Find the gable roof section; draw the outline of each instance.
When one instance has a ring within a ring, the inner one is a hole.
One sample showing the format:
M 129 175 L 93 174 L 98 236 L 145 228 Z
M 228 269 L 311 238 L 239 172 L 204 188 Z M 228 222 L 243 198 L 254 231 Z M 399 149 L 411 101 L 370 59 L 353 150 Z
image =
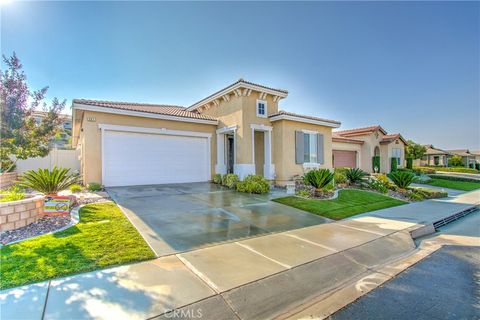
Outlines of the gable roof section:
M 467 149 L 457 149 L 455 150 L 445 150 L 448 152 L 452 154 L 461 156 L 463 157 L 474 156 L 476 155 L 471 154 L 469 150 Z
M 392 142 L 398 139 L 399 139 L 405 144 L 407 144 L 407 141 L 398 133 L 394 133 L 396 134 L 386 134 L 382 139 L 380 142 L 380 144 L 387 144 Z
M 425 154 L 428 155 L 449 155 L 449 152 L 442 150 L 443 149 L 434 148 L 433 145 L 426 145 L 425 147 L 427 148 Z
M 165 105 L 141 103 L 121 102 L 81 99 L 74 99 L 72 103 L 72 108 L 74 109 L 87 110 L 110 113 L 119 113 L 118 111 L 124 111 L 133 116 L 157 115 L 163 115 L 161 116 L 171 117 L 171 120 L 177 120 L 182 121 L 182 119 L 189 120 L 195 120 L 211 122 L 217 122 L 217 119 L 207 115 L 200 114 L 196 112 L 187 111 L 184 107 L 172 105 Z
M 332 140 L 333 142 L 346 143 L 360 144 L 364 144 L 364 141 L 348 138 L 337 135 L 334 132 L 332 135 Z
M 288 94 L 287 90 L 273 88 L 247 81 L 243 79 L 240 79 L 232 84 L 216 92 L 197 102 L 193 104 L 187 108 L 188 111 L 192 111 L 223 97 L 231 93 L 235 93 L 237 95 L 246 95 L 249 90 L 253 90 L 273 95 L 278 99 L 285 98 Z M 238 89 L 246 89 L 243 91 Z
M 288 120 L 300 122 L 309 123 L 320 125 L 337 128 L 341 125 L 341 122 L 333 120 L 326 119 L 310 116 L 293 113 L 281 110 L 275 114 L 270 115 L 269 118 L 271 122 L 282 120 Z
M 378 130 L 384 134 L 385 135 L 388 133 L 379 125 L 374 125 L 376 126 L 371 126 L 367 127 L 350 129 L 346 130 L 335 131 L 335 134 L 339 136 L 347 137 L 352 136 L 367 135 L 372 133 Z

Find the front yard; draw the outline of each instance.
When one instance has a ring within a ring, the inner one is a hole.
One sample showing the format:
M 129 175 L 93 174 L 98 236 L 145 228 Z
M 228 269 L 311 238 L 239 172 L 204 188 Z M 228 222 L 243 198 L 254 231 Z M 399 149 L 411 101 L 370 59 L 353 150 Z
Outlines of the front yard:
M 4 246 L 0 249 L 0 257 L 1 273 L 0 288 L 3 289 L 77 273 L 90 271 L 115 265 L 154 258 L 154 254 L 144 240 L 133 226 L 113 202 L 86 205 L 80 212 L 80 222 L 76 225 L 61 232 L 42 236 L 15 244 Z
M 466 191 L 470 191 L 478 189 L 480 189 L 480 182 L 466 181 L 457 181 L 453 180 L 439 179 L 434 178 L 430 181 L 424 183 L 426 184 L 438 187 L 453 189 Z
M 372 192 L 357 190 L 350 190 L 347 189 L 339 191 L 338 198 L 330 200 L 321 200 L 309 199 L 293 196 L 275 199 L 273 201 L 290 206 L 334 220 L 338 220 L 362 213 L 391 207 L 406 204 L 407 202 L 396 199 L 376 193 Z

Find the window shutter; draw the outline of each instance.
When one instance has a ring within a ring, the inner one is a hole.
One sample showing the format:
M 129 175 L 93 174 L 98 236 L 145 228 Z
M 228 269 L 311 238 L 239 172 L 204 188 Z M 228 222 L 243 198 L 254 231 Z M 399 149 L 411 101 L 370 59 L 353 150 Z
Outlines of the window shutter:
M 303 132 L 299 131 L 296 131 L 295 134 L 295 160 L 296 164 L 303 164 L 304 162 L 304 136 Z
M 317 162 L 320 164 L 324 164 L 324 135 L 322 134 L 317 134 Z

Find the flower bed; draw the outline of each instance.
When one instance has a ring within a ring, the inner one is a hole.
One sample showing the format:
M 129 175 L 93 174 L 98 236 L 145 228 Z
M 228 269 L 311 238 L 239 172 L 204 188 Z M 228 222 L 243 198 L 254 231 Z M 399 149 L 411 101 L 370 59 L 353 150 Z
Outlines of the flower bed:
M 24 227 L 36 221 L 43 216 L 44 202 L 45 197 L 42 195 L 34 195 L 22 200 L 7 202 L 0 202 L 0 231 L 8 231 Z

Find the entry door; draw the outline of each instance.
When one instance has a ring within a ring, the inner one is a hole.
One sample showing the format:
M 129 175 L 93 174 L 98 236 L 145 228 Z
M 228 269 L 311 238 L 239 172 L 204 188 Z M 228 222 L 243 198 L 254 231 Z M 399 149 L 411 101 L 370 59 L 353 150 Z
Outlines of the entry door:
M 204 137 L 181 136 L 173 135 L 138 133 L 105 130 L 103 140 L 103 184 L 107 186 L 119 186 L 195 182 L 208 181 L 210 177 L 210 156 L 209 139 Z

